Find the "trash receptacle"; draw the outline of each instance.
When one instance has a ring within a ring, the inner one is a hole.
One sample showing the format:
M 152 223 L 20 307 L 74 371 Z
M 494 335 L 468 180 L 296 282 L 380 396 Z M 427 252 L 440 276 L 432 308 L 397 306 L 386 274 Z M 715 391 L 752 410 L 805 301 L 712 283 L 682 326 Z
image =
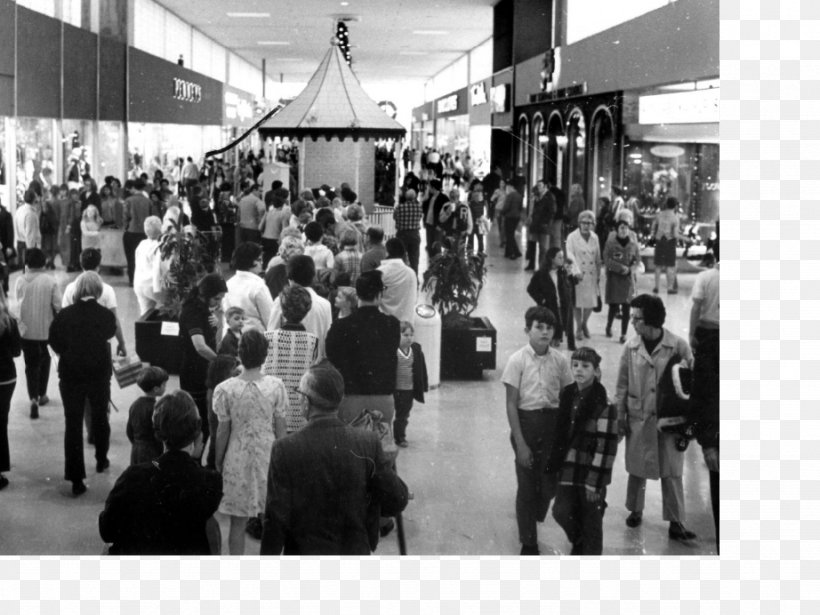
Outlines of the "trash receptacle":
M 418 304 L 415 310 L 414 323 L 415 333 L 415 342 L 419 343 L 425 356 L 428 375 L 428 385 L 431 389 L 440 386 L 441 329 L 442 325 L 440 316 L 436 309 L 430 304 Z

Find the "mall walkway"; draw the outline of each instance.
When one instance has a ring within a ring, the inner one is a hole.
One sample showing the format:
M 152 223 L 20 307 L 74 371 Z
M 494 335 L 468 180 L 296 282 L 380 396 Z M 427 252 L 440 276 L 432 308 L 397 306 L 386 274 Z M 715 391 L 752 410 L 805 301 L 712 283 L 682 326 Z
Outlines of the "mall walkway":
M 504 404 L 504 387 L 498 380 L 508 357 L 526 342 L 523 313 L 531 304 L 525 290 L 530 274 L 523 271 L 523 259 L 513 262 L 501 257 L 495 232 L 491 237 L 488 279 L 476 315 L 487 316 L 498 330 L 498 370 L 484 372 L 483 381 L 460 382 L 446 381 L 428 394 L 426 405 L 414 404 L 408 429 L 409 448 L 400 451 L 397 468 L 415 496 L 404 513 L 408 553 L 419 555 L 517 555 L 519 551 L 514 511 L 515 484 L 514 462 Z M 97 517 L 116 478 L 128 464 L 130 446 L 124 433 L 129 405 L 140 393 L 136 385 L 121 391 L 112 379 L 112 399 L 119 411 L 112 412 L 111 468 L 104 474 L 94 474 L 93 448 L 85 445 L 89 492 L 79 498 L 72 497 L 70 483 L 62 480 L 64 423 L 54 363 L 48 394 L 52 401 L 41 409 L 39 421 L 29 420 L 25 389 L 23 357 L 17 360 L 18 380 L 12 404 L 9 432 L 13 468 L 7 475 L 12 484 L 0 493 L 0 555 L 47 554 L 100 554 L 104 546 L 97 531 Z M 692 443 L 686 453 L 684 480 L 688 527 L 700 537 L 689 546 L 667 539 L 667 524 L 661 520 L 660 482 L 649 481 L 643 525 L 637 529 L 626 528 L 624 503 L 627 478 L 624 468 L 622 443 L 616 460 L 604 524 L 604 555 L 712 555 L 716 553 L 707 474 L 699 445 Z M 604 336 L 605 310 L 590 319 L 591 343 L 603 357 L 603 383 L 612 395 L 622 345 Z M 668 297 L 660 291 L 668 310 L 667 328 L 687 337 L 689 298 L 694 275 L 680 275 L 680 294 Z M 115 287 L 129 351 L 134 351 L 133 322 L 138 315 L 137 304 L 124 276 L 104 276 Z M 539 546 L 543 555 L 569 554 L 570 545 L 550 515 L 539 527 Z M 393 555 L 399 553 L 394 533 L 381 541 L 377 555 Z M 651 292 L 652 276 L 646 273 L 639 281 L 639 292 Z M 218 514 L 223 533 L 223 553 L 227 552 L 228 519 Z M 259 542 L 249 538 L 246 548 L 248 554 L 258 554 Z M 67 273 L 56 273 L 63 285 L 70 281 Z M 177 388 L 179 379 L 172 376 L 168 389 Z

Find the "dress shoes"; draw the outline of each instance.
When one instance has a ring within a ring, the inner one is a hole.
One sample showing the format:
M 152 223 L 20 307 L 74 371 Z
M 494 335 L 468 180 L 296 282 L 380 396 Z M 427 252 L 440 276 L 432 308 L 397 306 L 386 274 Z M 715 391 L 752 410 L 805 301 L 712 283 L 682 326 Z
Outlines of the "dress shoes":
M 39 407 L 40 406 L 46 405 L 49 401 L 49 399 L 47 395 L 41 395 L 38 400 Z
M 97 473 L 101 473 L 103 472 L 110 467 L 110 462 L 107 458 L 103 460 L 96 463 L 96 469 Z
M 669 528 L 668 534 L 670 539 L 681 541 L 688 541 L 697 538 L 696 534 L 688 530 L 679 522 L 671 522 Z
M 74 481 L 72 484 L 72 492 L 74 496 L 78 496 L 83 494 L 87 491 L 87 487 L 83 481 Z
M 30 418 L 33 419 L 39 419 L 39 407 L 36 399 L 31 401 L 30 410 Z
M 642 522 L 642 512 L 632 511 L 626 520 L 626 525 L 631 528 L 638 527 Z

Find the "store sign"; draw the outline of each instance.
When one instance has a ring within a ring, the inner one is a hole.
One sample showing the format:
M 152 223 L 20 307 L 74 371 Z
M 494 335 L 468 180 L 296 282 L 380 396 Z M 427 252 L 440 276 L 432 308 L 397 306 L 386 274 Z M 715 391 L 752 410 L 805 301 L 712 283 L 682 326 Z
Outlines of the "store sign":
M 232 120 L 242 122 L 249 120 L 254 117 L 254 106 L 253 102 L 238 95 L 237 93 L 228 91 L 224 93 L 225 115 L 228 120 Z
M 641 96 L 639 100 L 639 124 L 646 124 L 719 123 L 719 111 L 720 93 L 718 87 L 705 90 L 699 90 L 647 96 Z
M 202 86 L 198 84 L 177 78 L 173 78 L 174 86 L 174 98 L 181 101 L 199 103 L 202 99 Z
M 509 84 L 500 84 L 491 88 L 492 110 L 495 113 L 505 113 L 510 111 L 509 100 L 509 92 L 510 88 Z
M 453 94 L 437 101 L 437 113 L 441 114 L 456 111 L 458 107 L 458 98 L 457 94 Z
M 471 106 L 478 106 L 487 103 L 488 99 L 484 82 L 481 82 L 471 86 Z
M 540 103 L 554 100 L 572 98 L 587 95 L 587 83 L 585 82 L 563 88 L 529 95 L 529 103 Z

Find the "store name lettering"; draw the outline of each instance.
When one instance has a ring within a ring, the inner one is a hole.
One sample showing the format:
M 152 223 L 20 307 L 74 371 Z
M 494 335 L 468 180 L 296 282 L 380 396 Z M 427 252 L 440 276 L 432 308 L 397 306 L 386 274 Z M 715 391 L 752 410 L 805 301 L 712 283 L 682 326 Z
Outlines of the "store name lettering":
M 174 98 L 182 101 L 198 103 L 202 101 L 202 87 L 200 85 L 177 78 L 174 78 Z
M 484 83 L 479 83 L 471 86 L 471 100 L 472 106 L 478 106 L 487 103 L 487 96 L 485 87 Z
M 225 110 L 227 118 L 231 120 L 237 119 L 243 121 L 253 118 L 253 107 L 252 103 L 233 92 L 225 92 Z
M 442 99 L 437 102 L 437 113 L 444 113 L 456 111 L 458 107 L 458 96 L 455 94 Z

